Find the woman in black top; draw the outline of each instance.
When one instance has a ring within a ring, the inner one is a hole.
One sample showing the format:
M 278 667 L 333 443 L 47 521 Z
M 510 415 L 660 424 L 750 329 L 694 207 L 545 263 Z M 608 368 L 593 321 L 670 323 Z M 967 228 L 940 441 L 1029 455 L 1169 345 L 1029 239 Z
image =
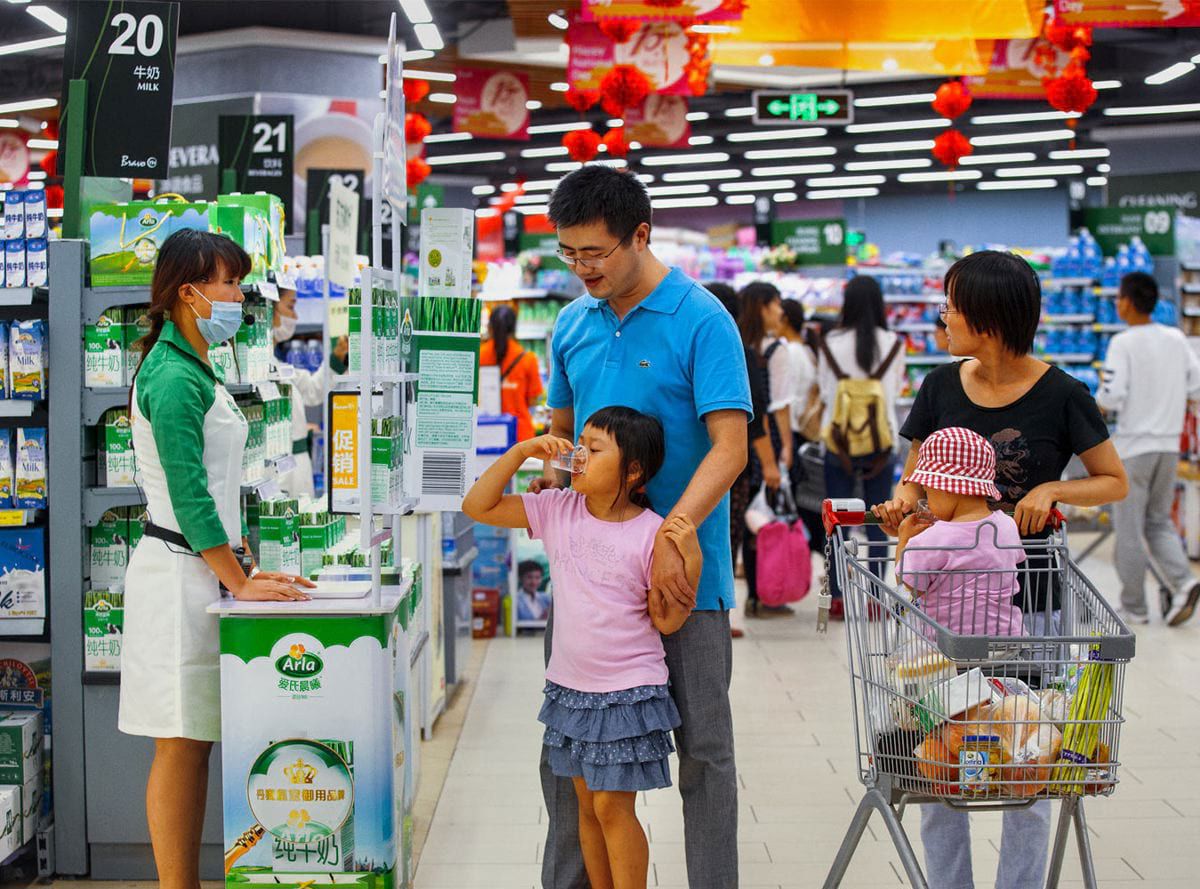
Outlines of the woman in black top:
M 1082 383 L 1030 354 L 1041 313 L 1040 284 L 1026 261 L 1010 253 L 983 251 L 963 258 L 948 270 L 944 282 L 947 301 L 943 308 L 952 355 L 974 357 L 939 368 L 926 376 L 900 434 L 912 442 L 903 478 L 914 470 L 920 443 L 934 431 L 949 427 L 966 427 L 990 439 L 997 453 L 997 485 L 1003 497 L 997 506 L 1012 510 L 1023 538 L 1044 536 L 1050 511 L 1060 502 L 1095 507 L 1122 499 L 1128 490 L 1125 472 L 1095 401 Z M 1049 844 L 1050 803 L 1043 800 L 1024 810 L 1007 812 L 1004 821 L 1004 849 L 996 886 L 1019 887 L 1042 885 Z M 942 806 L 922 806 L 922 834 L 931 889 L 971 885 L 969 831 L 968 813 Z M 1033 634 L 1050 634 L 1057 592 L 1044 583 L 1024 583 L 1015 601 L 1027 612 L 1027 625 Z M 919 485 L 900 483 L 889 501 L 873 508 L 891 535 L 924 494 Z M 1072 455 L 1079 455 L 1089 475 L 1085 478 L 1063 482 L 1062 475 Z M 1026 566 L 1035 572 L 1049 561 L 1031 554 Z

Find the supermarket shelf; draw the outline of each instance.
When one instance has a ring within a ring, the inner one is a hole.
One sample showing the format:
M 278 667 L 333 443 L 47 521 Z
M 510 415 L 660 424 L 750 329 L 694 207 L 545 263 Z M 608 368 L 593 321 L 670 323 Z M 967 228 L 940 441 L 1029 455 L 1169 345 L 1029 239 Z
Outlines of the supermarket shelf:
M 948 364 L 958 360 L 955 356 L 943 354 L 915 354 L 906 356 L 906 364 L 910 365 L 933 365 Z
M 541 299 L 545 298 L 570 299 L 567 295 L 559 292 L 536 288 L 519 288 L 501 293 L 491 293 L 481 292 L 480 299 L 485 302 L 501 302 L 522 299 Z
M 47 292 L 45 287 L 24 287 L 20 288 L 0 288 L 0 306 L 10 306 L 15 307 L 32 305 L 35 297 L 44 298 Z
M 1094 325 L 1093 329 L 1097 332 L 1104 333 L 1114 333 L 1123 331 L 1128 329 L 1128 325 L 1121 323 L 1099 323 Z
M 1095 315 L 1090 313 L 1049 315 L 1043 317 L 1042 323 L 1047 324 L 1069 324 L 1090 323 L 1095 321 Z
M 912 406 L 915 400 L 915 397 L 898 397 L 894 403 L 897 408 L 908 408 Z
M 146 285 L 133 287 L 116 286 L 110 287 L 88 287 L 82 289 L 83 320 L 85 324 L 95 324 L 102 312 L 109 308 L 130 305 L 148 305 L 151 300 L 150 287 Z M 258 285 L 242 286 L 243 293 L 252 296 L 264 296 L 268 299 L 273 299 Z M 278 299 L 276 288 L 274 299 Z M 275 285 L 268 285 L 268 290 Z
M 82 683 L 85 685 L 96 685 L 119 686 L 121 681 L 121 674 L 119 670 L 114 670 L 110 671 L 84 671 L 82 675 Z
M 1192 283 L 1185 283 L 1181 285 L 1181 292 L 1185 294 L 1200 294 L 1200 284 Z
M 911 333 L 926 332 L 932 332 L 935 328 L 935 324 L 931 322 L 908 322 L 895 324 L 892 329 L 897 332 L 907 332 Z
M 121 487 L 92 487 L 83 489 L 83 510 L 84 524 L 89 527 L 96 526 L 106 511 L 123 506 L 141 506 L 144 501 L 141 490 L 135 486 L 123 486 Z
M 552 331 L 553 326 L 548 324 L 531 324 L 517 327 L 515 335 L 518 340 L 527 339 L 534 339 L 538 340 L 543 339 Z
M 323 324 L 316 322 L 298 322 L 296 328 L 295 335 L 309 335 L 322 333 L 323 329 Z
M 1104 286 L 1102 287 L 1098 287 L 1094 289 L 1095 294 L 1099 296 L 1110 297 L 1117 296 L 1119 292 L 1119 287 L 1111 286 Z
M 1095 279 L 1088 277 L 1063 277 L 1059 278 L 1049 277 L 1043 277 L 1042 280 L 1043 287 L 1055 288 L 1074 287 L 1087 287 L 1095 284 Z
M 939 304 L 945 301 L 945 297 L 940 294 L 932 295 L 928 294 L 918 295 L 894 294 L 885 294 L 885 303 L 890 304 Z
M 16 399 L 4 399 L 0 401 L 0 417 L 11 418 L 22 418 L 31 417 L 36 403 L 32 400 Z
M 400 384 L 420 381 L 420 375 L 416 373 L 404 373 L 400 374 L 375 374 L 373 382 L 374 386 L 380 386 L 386 384 Z M 358 391 L 361 387 L 360 378 L 356 375 L 345 374 L 335 381 L 333 388 L 337 391 Z
M 127 406 L 129 401 L 130 393 L 130 387 L 100 387 L 92 388 L 84 387 L 81 391 L 81 404 L 83 421 L 85 425 L 93 425 L 99 423 L 103 418 L 104 413 L 110 409 Z
M 1060 354 L 1050 354 L 1039 356 L 1043 360 L 1051 363 L 1064 364 L 1092 364 L 1095 360 L 1095 353 L 1062 353 Z

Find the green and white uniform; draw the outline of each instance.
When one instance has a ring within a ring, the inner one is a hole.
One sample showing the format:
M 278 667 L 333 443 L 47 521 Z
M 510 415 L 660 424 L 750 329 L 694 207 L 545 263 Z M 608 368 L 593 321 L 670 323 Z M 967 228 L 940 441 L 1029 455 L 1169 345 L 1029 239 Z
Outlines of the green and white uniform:
M 125 620 L 119 717 L 119 729 L 127 734 L 212 741 L 220 740 L 220 700 L 218 620 L 205 609 L 220 598 L 219 580 L 198 552 L 228 543 L 237 546 L 241 537 L 240 489 L 243 453 L 248 429 L 246 420 L 214 369 L 200 358 L 179 330 L 168 320 L 159 339 L 142 364 L 132 395 L 132 436 L 150 520 L 161 527 L 182 533 L 193 552 L 147 535 L 140 540 L 128 563 L 125 593 Z

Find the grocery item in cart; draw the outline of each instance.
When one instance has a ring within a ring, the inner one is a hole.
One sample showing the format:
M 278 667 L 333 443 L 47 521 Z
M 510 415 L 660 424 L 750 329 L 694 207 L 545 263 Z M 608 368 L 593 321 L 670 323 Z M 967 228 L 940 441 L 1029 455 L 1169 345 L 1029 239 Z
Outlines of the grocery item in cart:
M 993 703 L 1000 697 L 984 676 L 981 669 L 976 667 L 951 679 L 941 682 L 922 697 L 915 711 L 917 722 L 926 732 L 931 731 L 942 723 L 981 705 Z

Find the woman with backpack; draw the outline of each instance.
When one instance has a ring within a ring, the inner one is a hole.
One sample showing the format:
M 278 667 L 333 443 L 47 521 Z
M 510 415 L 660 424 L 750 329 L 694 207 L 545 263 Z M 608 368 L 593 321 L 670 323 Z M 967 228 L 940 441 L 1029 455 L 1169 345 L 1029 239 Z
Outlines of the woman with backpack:
M 520 442 L 534 437 L 535 433 L 530 409 L 544 393 L 537 356 L 524 349 L 515 338 L 517 316 L 512 308 L 502 305 L 492 310 L 488 323 L 489 338 L 480 345 L 480 367 L 497 366 L 500 370 L 501 396 L 501 412 L 517 417 L 516 437 Z
M 825 463 L 826 496 L 830 498 L 856 497 L 855 488 L 862 484 L 862 497 L 869 505 L 887 501 L 892 488 L 898 427 L 895 417 L 895 403 L 905 381 L 906 373 L 903 337 L 888 330 L 885 305 L 880 285 L 874 277 L 859 275 L 846 283 L 842 310 L 836 327 L 824 337 L 819 347 L 817 379 L 823 403 L 822 432 L 827 448 Z M 832 598 L 830 617 L 840 620 L 845 612 L 835 573 L 830 573 L 829 587 Z M 884 542 L 887 536 L 876 526 L 867 526 L 869 540 Z

